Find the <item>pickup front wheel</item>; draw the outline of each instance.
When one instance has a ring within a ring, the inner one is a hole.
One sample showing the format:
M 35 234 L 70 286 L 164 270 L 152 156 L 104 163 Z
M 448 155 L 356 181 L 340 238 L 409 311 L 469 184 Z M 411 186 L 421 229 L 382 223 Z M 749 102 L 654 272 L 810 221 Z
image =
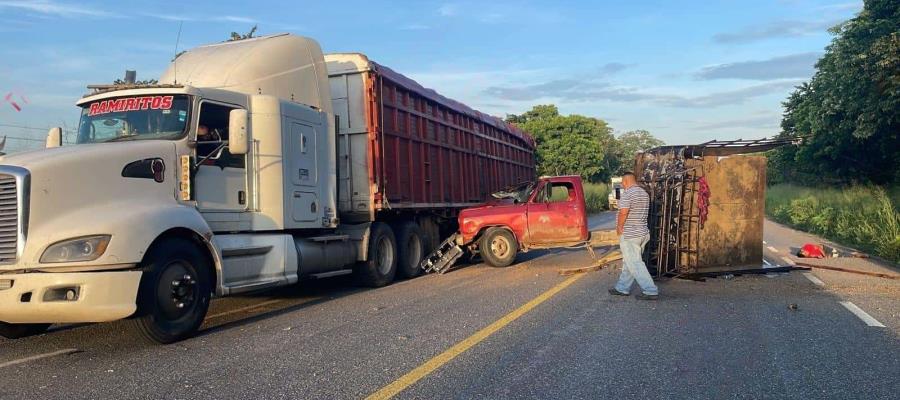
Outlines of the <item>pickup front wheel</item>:
M 494 267 L 506 267 L 512 264 L 516 257 L 518 250 L 518 244 L 516 238 L 508 229 L 500 228 L 489 228 L 482 236 L 479 246 L 479 250 L 482 257 L 486 263 Z
M 199 328 L 207 312 L 211 295 L 211 274 L 207 259 L 193 242 L 178 238 L 170 238 L 157 243 L 148 253 L 142 265 L 144 272 L 141 278 L 137 300 L 138 310 L 133 321 L 138 331 L 147 339 L 164 344 L 172 343 L 187 338 Z

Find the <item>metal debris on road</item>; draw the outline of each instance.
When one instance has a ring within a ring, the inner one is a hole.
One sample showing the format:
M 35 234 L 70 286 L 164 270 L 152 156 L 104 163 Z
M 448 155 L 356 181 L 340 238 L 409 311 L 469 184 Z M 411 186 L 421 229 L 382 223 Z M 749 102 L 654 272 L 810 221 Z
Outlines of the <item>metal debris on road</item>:
M 844 268 L 827 266 L 804 263 L 796 263 L 796 265 L 811 268 L 830 270 L 834 271 L 864 275 L 889 279 L 895 280 L 900 279 L 900 275 L 895 275 L 873 272 L 864 271 L 848 269 Z
M 605 267 L 615 261 L 623 259 L 620 249 L 615 249 L 608 252 L 591 266 L 563 269 L 558 270 L 559 275 L 566 276 L 581 273 L 597 271 Z

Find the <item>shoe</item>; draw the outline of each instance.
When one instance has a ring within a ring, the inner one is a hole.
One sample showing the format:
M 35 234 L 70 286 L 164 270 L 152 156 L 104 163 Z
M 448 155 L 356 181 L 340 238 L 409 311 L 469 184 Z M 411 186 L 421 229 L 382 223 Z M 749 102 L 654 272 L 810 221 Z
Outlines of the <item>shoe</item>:
M 660 295 L 650 295 L 642 293 L 638 293 L 635 297 L 640 300 L 658 300 L 659 296 Z
M 629 296 L 629 294 L 620 292 L 618 290 L 614 288 L 610 288 L 608 291 L 610 295 L 617 296 Z

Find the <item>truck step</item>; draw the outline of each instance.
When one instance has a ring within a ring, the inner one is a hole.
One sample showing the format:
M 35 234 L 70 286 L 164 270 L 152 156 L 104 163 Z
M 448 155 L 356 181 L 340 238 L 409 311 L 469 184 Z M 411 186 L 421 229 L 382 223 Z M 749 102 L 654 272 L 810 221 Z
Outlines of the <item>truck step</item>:
M 463 255 L 464 251 L 456 242 L 458 234 L 454 234 L 445 240 L 430 254 L 420 263 L 420 267 L 427 273 L 435 272 L 442 274 L 446 272 L 454 265 L 455 261 Z

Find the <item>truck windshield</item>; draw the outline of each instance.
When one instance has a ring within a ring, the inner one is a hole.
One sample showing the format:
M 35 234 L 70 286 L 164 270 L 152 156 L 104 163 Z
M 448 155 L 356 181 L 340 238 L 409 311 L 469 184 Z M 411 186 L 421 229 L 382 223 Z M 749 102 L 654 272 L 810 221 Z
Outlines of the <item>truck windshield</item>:
M 528 201 L 529 198 L 535 184 L 534 182 L 523 182 L 505 188 L 492 194 L 492 197 L 499 199 L 512 199 L 517 203 L 522 203 Z
M 147 95 L 106 99 L 84 104 L 76 140 L 76 144 L 108 142 L 123 140 L 167 139 L 178 139 L 185 133 L 189 118 L 190 101 L 187 95 Z

